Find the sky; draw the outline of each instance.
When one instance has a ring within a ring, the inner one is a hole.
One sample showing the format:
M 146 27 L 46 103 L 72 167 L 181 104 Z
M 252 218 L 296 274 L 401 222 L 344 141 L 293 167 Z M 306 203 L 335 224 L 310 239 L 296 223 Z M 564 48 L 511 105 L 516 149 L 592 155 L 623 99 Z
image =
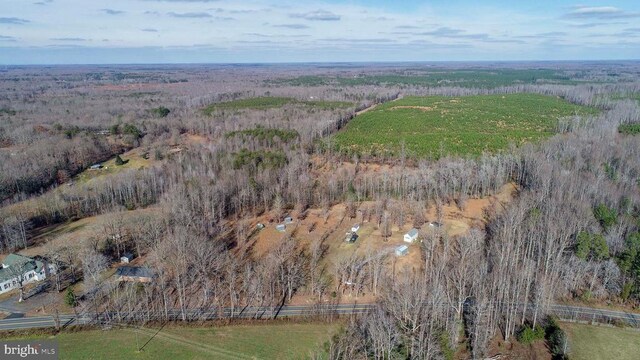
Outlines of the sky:
M 166 63 L 278 63 L 303 62 L 472 61 L 585 60 L 607 60 L 640 59 L 640 0 L 607 1 L 517 0 L 452 0 L 440 1 L 326 0 L 322 1 L 258 0 L 239 1 L 212 0 L 0 0 L 0 64 L 107 64 Z

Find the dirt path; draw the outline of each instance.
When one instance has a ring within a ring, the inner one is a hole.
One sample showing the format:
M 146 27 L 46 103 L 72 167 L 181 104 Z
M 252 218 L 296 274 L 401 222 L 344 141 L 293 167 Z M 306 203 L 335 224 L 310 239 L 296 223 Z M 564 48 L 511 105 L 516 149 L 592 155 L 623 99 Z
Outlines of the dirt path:
M 204 343 L 192 340 L 190 340 L 180 336 L 161 331 L 156 334 L 156 330 L 152 329 L 136 329 L 144 334 L 151 335 L 157 334 L 154 336 L 167 340 L 185 345 L 196 350 L 199 350 L 211 355 L 214 355 L 216 359 L 256 359 L 254 357 L 228 350 Z M 130 329 L 126 329 L 134 332 L 137 330 Z
M 356 116 L 360 115 L 371 110 L 384 103 L 384 102 L 382 103 L 377 103 L 370 106 L 366 108 L 356 112 L 355 115 Z M 393 102 L 400 100 L 404 96 L 400 95 L 395 99 L 390 101 Z
M 433 107 L 423 106 L 394 106 L 390 108 L 390 110 L 399 109 L 416 109 L 424 111 L 431 111 L 435 109 Z

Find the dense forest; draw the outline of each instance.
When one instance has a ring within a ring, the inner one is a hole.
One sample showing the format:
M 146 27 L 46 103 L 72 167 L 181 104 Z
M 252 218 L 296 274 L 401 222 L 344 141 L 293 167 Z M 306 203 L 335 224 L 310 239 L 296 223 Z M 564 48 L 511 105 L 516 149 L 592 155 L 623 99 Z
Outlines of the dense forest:
M 31 250 L 61 268 L 51 292 L 76 291 L 75 311 L 110 313 L 119 322 L 149 321 L 177 309 L 185 321 L 198 319 L 190 310 L 230 307 L 232 312 L 251 306 L 280 306 L 299 296 L 316 304 L 338 303 L 360 298 L 373 299 L 377 309 L 354 319 L 327 345 L 331 358 L 450 358 L 461 343 L 470 358 L 489 356 L 492 339 L 519 338 L 523 332 L 554 325 L 546 309 L 559 301 L 608 303 L 625 308 L 640 307 L 640 101 L 640 67 L 635 63 L 549 63 L 541 64 L 463 65 L 437 68 L 415 65 L 316 67 L 310 65 L 109 67 L 8 67 L 0 75 L 0 253 Z M 590 110 L 554 119 L 553 133 L 543 138 L 476 154 L 441 153 L 433 157 L 408 152 L 400 141 L 397 152 L 357 152 L 336 144 L 334 135 L 346 129 L 353 118 L 382 104 L 411 96 L 441 96 L 447 98 L 524 93 L 546 95 Z M 336 208 L 344 209 L 336 223 L 367 223 L 385 239 L 409 226 L 421 229 L 420 260 L 414 268 L 397 269 L 393 254 L 372 251 L 333 258 L 330 243 L 337 235 L 321 226 L 330 222 Z M 507 184 L 516 189 L 512 199 L 503 205 L 484 208 L 481 220 L 462 233 L 426 232 L 429 221 L 447 224 L 443 209 L 448 206 L 464 212 L 471 200 L 496 196 Z M 152 283 L 111 282 L 104 274 L 129 251 L 157 276 Z M 325 220 L 278 235 L 264 251 L 254 249 L 260 222 L 272 227 L 290 215 L 301 224 L 316 210 Z M 94 235 L 68 241 L 55 230 L 76 222 L 103 219 Z M 106 170 L 91 170 L 91 165 L 109 162 Z

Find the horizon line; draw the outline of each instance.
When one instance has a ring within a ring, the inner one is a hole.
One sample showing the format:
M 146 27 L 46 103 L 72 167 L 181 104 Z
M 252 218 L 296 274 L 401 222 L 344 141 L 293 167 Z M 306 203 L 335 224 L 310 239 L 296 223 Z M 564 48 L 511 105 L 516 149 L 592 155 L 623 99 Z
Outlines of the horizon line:
M 589 63 L 640 62 L 640 58 L 630 59 L 582 59 L 536 60 L 411 60 L 389 61 L 313 61 L 261 62 L 160 62 L 156 63 L 152 62 L 143 62 L 85 63 L 47 63 L 39 64 L 17 63 L 8 63 L 0 64 L 0 67 L 30 67 L 53 66 L 143 66 L 174 65 L 241 65 L 245 66 L 250 65 L 312 65 L 335 64 L 437 64 L 460 63 L 474 64 L 478 63 L 489 64 L 541 63 L 579 63 L 577 62 Z

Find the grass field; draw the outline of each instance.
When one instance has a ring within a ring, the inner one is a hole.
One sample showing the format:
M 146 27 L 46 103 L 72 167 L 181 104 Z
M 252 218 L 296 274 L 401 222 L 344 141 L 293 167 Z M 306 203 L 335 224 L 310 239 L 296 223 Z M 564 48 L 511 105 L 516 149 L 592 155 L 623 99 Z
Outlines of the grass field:
M 72 179 L 76 182 L 81 183 L 85 183 L 93 179 L 100 178 L 106 175 L 110 175 L 131 169 L 139 169 L 148 167 L 158 163 L 160 161 L 154 160 L 154 154 L 148 154 L 146 159 L 142 156 L 145 152 L 141 148 L 137 148 L 120 155 L 121 157 L 126 163 L 122 165 L 116 165 L 116 157 L 112 158 L 102 163 L 103 168 L 96 170 L 87 169 L 77 175 Z
M 83 331 L 74 333 L 62 333 L 52 338 L 59 342 L 59 356 L 60 360 L 69 359 L 89 360 L 98 359 L 171 359 L 175 360 L 188 359 L 307 359 L 313 351 L 317 350 L 338 330 L 339 324 L 310 323 L 306 324 L 282 324 L 237 325 L 222 327 L 193 328 L 167 327 L 153 337 L 157 329 L 148 328 L 140 330 L 128 329 Z M 135 350 L 144 344 L 151 339 L 141 352 Z
M 386 103 L 355 117 L 334 138 L 336 148 L 345 153 L 368 153 L 374 155 L 398 155 L 403 141 L 408 155 L 413 156 L 438 158 L 445 155 L 477 155 L 485 151 L 493 152 L 506 148 L 511 143 L 518 145 L 528 141 L 534 141 L 550 136 L 554 133 L 558 119 L 568 115 L 595 113 L 594 109 L 574 105 L 558 98 L 534 94 L 509 94 L 507 95 L 487 95 L 456 97 L 406 97 L 396 101 Z
M 300 105 L 329 110 L 339 108 L 346 108 L 353 105 L 353 103 L 336 101 L 310 100 L 304 101 L 286 97 L 257 97 L 255 98 L 242 99 L 212 104 L 204 108 L 203 111 L 205 114 L 210 115 L 218 110 L 242 110 L 246 109 L 263 110 L 274 108 L 278 108 L 287 105 Z
M 561 326 L 567 333 L 569 340 L 569 353 L 570 359 L 581 360 L 603 360 L 607 359 L 628 360 L 634 360 L 640 358 L 640 332 L 636 330 L 625 328 L 615 328 L 595 326 L 582 324 L 565 323 Z

